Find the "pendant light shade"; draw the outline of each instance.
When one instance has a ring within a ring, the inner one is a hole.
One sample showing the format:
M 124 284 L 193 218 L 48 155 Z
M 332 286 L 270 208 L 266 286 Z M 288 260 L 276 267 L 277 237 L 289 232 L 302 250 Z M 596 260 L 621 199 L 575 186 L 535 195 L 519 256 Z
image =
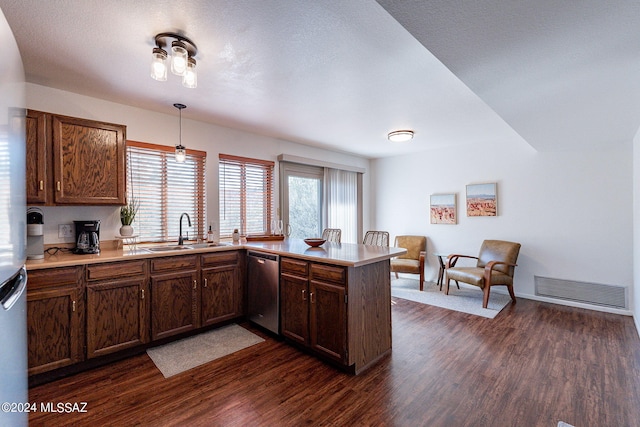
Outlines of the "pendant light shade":
M 183 76 L 182 83 L 184 87 L 191 88 L 195 88 L 197 85 L 196 62 L 195 58 L 188 58 L 187 67 Z
M 151 77 L 158 81 L 167 81 L 167 66 L 166 62 L 167 58 L 167 52 L 161 48 L 157 47 L 153 49 L 152 57 L 151 70 Z
M 180 113 L 179 126 L 179 144 L 175 148 L 175 158 L 176 162 L 180 163 L 184 163 L 186 159 L 186 148 L 182 144 L 181 138 L 182 130 L 181 132 L 182 126 L 182 119 L 181 115 L 182 113 L 182 109 L 186 108 L 186 105 L 178 103 L 174 103 L 174 107 L 178 108 Z
M 173 41 L 171 51 L 172 52 L 171 63 L 171 69 L 172 73 L 179 76 L 183 76 L 186 70 L 187 66 L 187 62 L 188 56 L 185 44 L 179 41 Z

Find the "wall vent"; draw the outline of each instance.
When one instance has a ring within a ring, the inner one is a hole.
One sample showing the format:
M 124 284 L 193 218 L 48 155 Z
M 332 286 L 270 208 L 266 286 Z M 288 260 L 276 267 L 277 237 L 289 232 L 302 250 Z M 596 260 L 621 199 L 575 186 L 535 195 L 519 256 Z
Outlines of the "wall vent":
M 601 284 L 534 276 L 535 284 L 535 295 L 591 304 L 622 309 L 628 309 L 627 296 L 627 288 L 622 286 Z

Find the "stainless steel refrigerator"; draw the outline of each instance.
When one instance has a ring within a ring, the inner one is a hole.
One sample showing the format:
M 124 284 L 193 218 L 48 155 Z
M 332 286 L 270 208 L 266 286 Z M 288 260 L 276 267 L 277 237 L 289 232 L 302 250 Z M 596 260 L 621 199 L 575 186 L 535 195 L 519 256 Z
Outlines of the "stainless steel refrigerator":
M 0 426 L 27 426 L 28 415 L 24 410 L 24 404 L 28 402 L 26 302 L 26 274 L 24 267 L 26 256 L 26 185 L 25 170 L 26 166 L 25 129 L 25 103 L 24 72 L 17 44 L 4 15 L 0 10 L 0 82 L 0 406 Z

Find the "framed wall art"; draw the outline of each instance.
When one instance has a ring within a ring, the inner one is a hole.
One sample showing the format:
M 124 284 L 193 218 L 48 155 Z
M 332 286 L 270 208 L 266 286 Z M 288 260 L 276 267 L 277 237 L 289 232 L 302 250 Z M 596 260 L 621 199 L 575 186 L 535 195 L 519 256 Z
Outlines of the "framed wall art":
M 457 224 L 457 217 L 456 194 L 434 194 L 430 196 L 430 224 Z
M 467 216 L 471 217 L 478 216 L 497 216 L 497 183 L 484 183 L 482 184 L 470 184 L 466 186 L 466 198 Z

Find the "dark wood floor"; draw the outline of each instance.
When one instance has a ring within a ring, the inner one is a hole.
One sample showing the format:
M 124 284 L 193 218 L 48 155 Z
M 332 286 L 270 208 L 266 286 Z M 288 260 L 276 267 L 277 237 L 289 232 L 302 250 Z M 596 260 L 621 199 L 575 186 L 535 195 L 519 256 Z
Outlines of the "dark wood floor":
M 614 315 L 520 299 L 492 320 L 393 298 L 393 353 L 360 376 L 347 375 L 279 341 L 267 337 L 265 342 L 166 380 L 146 354 L 31 389 L 30 402 L 87 402 L 87 414 L 31 414 L 30 425 L 54 425 L 280 426 L 321 425 L 354 426 L 554 426 L 561 420 L 578 427 L 640 426 L 640 343 L 631 317 Z

